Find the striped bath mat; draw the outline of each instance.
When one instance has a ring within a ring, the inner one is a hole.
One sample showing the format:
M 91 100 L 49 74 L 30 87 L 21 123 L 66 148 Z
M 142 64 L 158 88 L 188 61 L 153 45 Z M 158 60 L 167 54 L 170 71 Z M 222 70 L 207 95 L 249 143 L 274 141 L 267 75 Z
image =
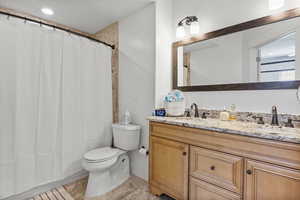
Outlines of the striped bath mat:
M 60 188 L 56 188 L 50 191 L 39 195 L 35 197 L 30 199 L 31 200 L 74 200 L 71 196 L 63 187 L 58 187 Z

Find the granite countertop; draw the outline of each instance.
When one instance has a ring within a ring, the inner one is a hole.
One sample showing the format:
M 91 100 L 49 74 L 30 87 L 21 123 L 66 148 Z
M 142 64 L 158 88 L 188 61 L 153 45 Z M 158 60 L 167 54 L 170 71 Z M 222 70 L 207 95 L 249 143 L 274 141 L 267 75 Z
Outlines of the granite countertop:
M 168 124 L 181 126 L 185 127 L 202 129 L 207 130 L 214 131 L 227 134 L 232 134 L 253 137 L 259 138 L 268 139 L 279 141 L 300 144 L 300 128 L 274 127 L 270 125 L 260 125 L 256 123 L 236 121 L 222 121 L 218 119 L 205 119 L 195 118 L 173 117 L 148 117 L 149 122 L 150 121 Z

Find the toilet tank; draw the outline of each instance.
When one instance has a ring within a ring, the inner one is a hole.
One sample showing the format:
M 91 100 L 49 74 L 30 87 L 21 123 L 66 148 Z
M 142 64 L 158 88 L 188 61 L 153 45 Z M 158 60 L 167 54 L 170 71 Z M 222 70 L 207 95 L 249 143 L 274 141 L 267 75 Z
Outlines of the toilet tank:
M 128 125 L 118 124 L 114 124 L 112 125 L 114 141 L 114 146 L 123 150 L 129 151 L 136 150 L 139 148 L 140 138 L 141 127 L 137 125 L 130 124 Z

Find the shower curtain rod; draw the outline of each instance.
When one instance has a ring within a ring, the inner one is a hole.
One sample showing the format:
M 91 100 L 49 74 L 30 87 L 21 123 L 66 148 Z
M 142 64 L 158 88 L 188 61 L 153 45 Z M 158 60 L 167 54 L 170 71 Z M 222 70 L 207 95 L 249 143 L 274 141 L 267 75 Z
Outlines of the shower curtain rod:
M 17 18 L 36 23 L 41 25 L 45 25 L 53 28 L 56 29 L 64 31 L 78 36 L 84 37 L 93 41 L 103 44 L 112 48 L 113 49 L 115 49 L 115 45 L 109 44 L 103 41 L 97 39 L 90 34 L 82 32 L 78 30 L 68 27 L 64 25 L 57 24 L 57 23 L 42 19 L 38 17 L 33 16 L 26 14 L 10 9 L 4 8 L 0 8 L 0 14 L 1 14 Z

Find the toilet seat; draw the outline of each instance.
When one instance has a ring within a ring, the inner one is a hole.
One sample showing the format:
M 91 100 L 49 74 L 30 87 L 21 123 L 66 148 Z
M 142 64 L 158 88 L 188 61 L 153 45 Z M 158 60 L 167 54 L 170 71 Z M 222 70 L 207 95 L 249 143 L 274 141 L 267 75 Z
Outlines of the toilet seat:
M 104 162 L 110 160 L 114 158 L 118 155 L 119 155 L 120 150 L 115 148 L 107 147 L 102 147 L 104 148 L 100 148 L 87 152 L 84 156 L 84 158 L 87 162 L 94 163 Z

